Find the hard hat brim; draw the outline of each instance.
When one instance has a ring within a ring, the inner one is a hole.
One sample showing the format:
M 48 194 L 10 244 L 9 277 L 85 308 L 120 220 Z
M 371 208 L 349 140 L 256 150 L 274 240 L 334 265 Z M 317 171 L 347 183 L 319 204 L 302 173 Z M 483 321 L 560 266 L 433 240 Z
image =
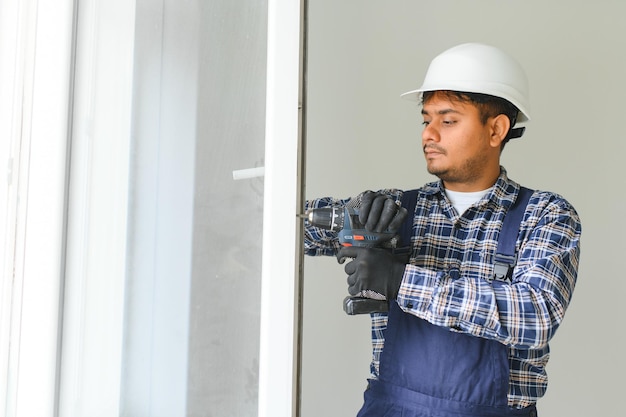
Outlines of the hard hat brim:
M 410 101 L 419 102 L 423 92 L 434 91 L 453 91 L 471 93 L 487 94 L 502 98 L 500 92 L 507 86 L 499 85 L 492 89 L 486 88 L 483 85 L 479 92 L 474 90 L 477 90 L 466 86 L 454 86 L 448 85 L 445 87 L 427 86 L 423 86 L 417 89 L 406 92 L 400 95 L 402 98 Z M 523 123 L 531 120 L 528 114 L 528 110 L 523 107 L 520 102 L 512 98 L 504 98 L 517 107 L 520 112 L 518 116 L 517 123 Z

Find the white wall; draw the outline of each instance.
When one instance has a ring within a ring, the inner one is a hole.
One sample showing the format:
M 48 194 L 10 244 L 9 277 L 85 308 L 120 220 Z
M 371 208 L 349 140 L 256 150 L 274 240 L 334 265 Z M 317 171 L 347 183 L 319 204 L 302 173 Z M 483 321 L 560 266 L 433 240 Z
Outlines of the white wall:
M 618 218 L 625 210 L 623 162 L 626 148 L 620 122 L 626 88 L 626 32 L 622 21 L 626 11 L 626 3 L 608 0 L 596 2 L 551 1 L 504 2 L 495 0 L 472 2 L 459 1 L 419 2 L 404 0 L 378 2 L 317 0 L 310 2 L 307 167 L 307 198 L 329 195 L 346 197 L 367 189 L 383 187 L 413 188 L 434 179 L 426 173 L 420 149 L 421 116 L 416 105 L 398 98 L 401 93 L 419 86 L 430 60 L 438 53 L 460 42 L 477 41 L 497 45 L 512 54 L 525 66 L 531 82 L 532 120 L 523 139 L 506 146 L 502 161 L 511 178 L 527 186 L 559 192 L 575 205 L 583 221 L 583 244 L 578 286 L 564 323 L 552 343 L 552 358 L 548 366 L 551 387 L 539 406 L 540 416 L 616 415 L 625 366 L 620 354 L 626 340 L 620 328 L 624 318 L 621 296 L 626 290 L 620 259 L 626 248 L 623 239 L 626 227 Z M 344 272 L 333 258 L 309 258 L 305 259 L 303 378 L 303 417 L 316 415 L 339 416 L 355 415 L 360 406 L 370 357 L 369 318 L 345 316 L 340 305 L 346 291 Z

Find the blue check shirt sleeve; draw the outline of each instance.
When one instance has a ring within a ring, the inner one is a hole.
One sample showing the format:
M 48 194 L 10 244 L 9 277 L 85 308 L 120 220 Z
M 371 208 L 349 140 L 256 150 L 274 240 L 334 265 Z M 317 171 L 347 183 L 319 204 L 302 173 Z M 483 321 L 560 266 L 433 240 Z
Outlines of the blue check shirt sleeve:
M 485 338 L 494 339 L 511 347 L 523 349 L 544 349 L 562 321 L 572 295 L 576 281 L 580 250 L 579 244 L 581 229 L 579 217 L 571 205 L 559 196 L 549 193 L 536 192 L 527 208 L 518 241 L 518 261 L 510 284 L 497 281 L 478 280 L 464 274 L 464 268 L 436 270 L 419 266 L 414 263 L 407 265 L 398 297 L 398 303 L 404 310 L 437 325 Z

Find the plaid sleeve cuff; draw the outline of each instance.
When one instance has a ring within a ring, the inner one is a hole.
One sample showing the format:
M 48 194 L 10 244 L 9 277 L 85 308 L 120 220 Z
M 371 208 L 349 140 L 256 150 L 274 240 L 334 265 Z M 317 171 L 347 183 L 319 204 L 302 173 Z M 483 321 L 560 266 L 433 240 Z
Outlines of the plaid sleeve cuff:
M 433 298 L 434 292 L 441 278 L 441 272 L 430 271 L 420 267 L 408 264 L 405 270 L 403 278 L 397 298 L 398 305 L 405 311 L 414 314 L 426 312 L 430 308 Z

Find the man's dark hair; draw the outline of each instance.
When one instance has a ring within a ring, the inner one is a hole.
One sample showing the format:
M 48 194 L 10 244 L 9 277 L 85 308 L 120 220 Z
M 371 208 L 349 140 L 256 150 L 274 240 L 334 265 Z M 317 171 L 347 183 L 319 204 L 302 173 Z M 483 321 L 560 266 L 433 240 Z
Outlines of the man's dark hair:
M 509 118 L 511 124 L 510 129 L 514 127 L 519 113 L 519 109 L 507 100 L 502 98 L 490 95 L 479 93 L 464 92 L 443 90 L 437 91 L 427 91 L 422 93 L 422 106 L 436 93 L 442 94 L 451 101 L 458 101 L 464 103 L 469 103 L 474 105 L 478 108 L 482 125 L 485 124 L 489 118 L 504 114 Z M 502 144 L 502 149 L 509 139 L 508 134 Z

